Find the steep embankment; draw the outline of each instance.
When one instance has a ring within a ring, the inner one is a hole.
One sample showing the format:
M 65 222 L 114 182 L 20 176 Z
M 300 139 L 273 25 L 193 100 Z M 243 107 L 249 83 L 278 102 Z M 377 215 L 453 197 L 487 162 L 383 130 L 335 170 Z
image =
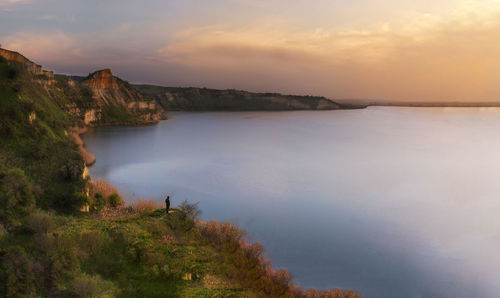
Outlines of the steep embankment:
M 134 85 L 140 92 L 153 97 L 167 110 L 227 110 L 243 111 L 248 110 L 331 110 L 343 108 L 340 104 L 324 97 L 310 96 L 285 95 L 274 93 L 254 93 L 245 91 L 233 90 L 219 90 L 203 88 L 184 88 L 164 87 L 149 85 Z
M 118 78 L 113 75 L 110 69 L 104 69 L 91 74 L 80 82 L 78 83 L 91 89 L 97 104 L 96 108 L 88 110 L 85 119 L 85 124 L 101 125 L 120 124 L 118 125 L 129 124 L 142 124 L 155 123 L 163 118 L 163 110 L 156 102 L 153 98 L 145 96 L 132 87 L 129 83 Z
M 84 164 L 81 156 L 67 135 L 67 129 L 78 121 L 64 111 L 64 106 L 73 101 L 83 100 L 83 95 L 70 99 L 56 86 L 58 85 L 51 72 L 44 71 L 41 67 L 15 52 L 0 50 L 0 186 L 0 207 L 4 208 L 3 221 L 11 216 L 13 222 L 17 222 L 16 217 L 8 214 L 16 214 L 17 210 L 24 210 L 35 204 L 39 207 L 64 211 L 76 211 L 84 204 L 85 200 L 82 195 L 85 185 L 83 176 Z

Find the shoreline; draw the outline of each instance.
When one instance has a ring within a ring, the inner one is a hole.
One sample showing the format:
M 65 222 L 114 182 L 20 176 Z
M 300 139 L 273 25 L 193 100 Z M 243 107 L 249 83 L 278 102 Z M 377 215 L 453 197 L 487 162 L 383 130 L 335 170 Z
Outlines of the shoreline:
M 365 103 L 358 104 L 361 106 L 367 107 L 402 107 L 425 108 L 448 108 L 446 107 L 455 108 L 477 108 L 500 107 L 500 102 L 452 102 L 448 103 L 442 102 L 400 102 L 390 103 L 378 102 L 380 103 L 374 102 L 369 102 Z
M 160 120 L 155 120 L 140 122 L 126 122 L 104 123 L 99 123 L 95 125 L 74 126 L 68 129 L 67 133 L 69 137 L 73 139 L 73 142 L 79 146 L 79 150 L 83 157 L 84 158 L 85 166 L 90 167 L 96 163 L 96 156 L 86 149 L 85 144 L 81 136 L 88 132 L 90 128 L 100 127 L 117 126 L 130 126 L 134 127 L 143 126 L 152 126 L 157 124 L 161 121 L 167 120 L 166 114 L 165 116 L 164 114 Z
M 68 136 L 72 139 L 74 143 L 78 145 L 79 149 L 80 152 L 83 157 L 85 163 L 85 167 L 89 167 L 96 163 L 96 159 L 95 155 L 90 152 L 86 149 L 85 144 L 81 136 L 82 135 L 88 132 L 88 127 L 86 126 L 81 127 L 79 126 L 75 126 L 77 127 L 73 127 L 68 130 Z

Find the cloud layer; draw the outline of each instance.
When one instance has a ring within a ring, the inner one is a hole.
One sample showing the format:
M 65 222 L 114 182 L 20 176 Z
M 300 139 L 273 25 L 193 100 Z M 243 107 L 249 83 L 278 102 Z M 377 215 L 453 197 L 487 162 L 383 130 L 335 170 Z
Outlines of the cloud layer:
M 296 87 L 294 91 L 322 93 L 332 96 L 349 98 L 384 98 L 394 100 L 500 100 L 500 79 L 494 74 L 500 66 L 500 13 L 488 15 L 471 13 L 464 15 L 458 15 L 451 20 L 434 19 L 430 15 L 401 28 L 394 28 L 387 24 L 365 30 L 331 30 L 324 28 L 302 31 L 286 23 L 260 23 L 249 26 L 229 29 L 222 26 L 189 29 L 178 33 L 175 40 L 157 52 L 165 61 L 193 68 L 209 69 L 226 75 L 256 73 L 284 89 L 288 82 L 302 86 L 303 90 Z
M 408 19 L 393 19 L 358 28 L 346 26 L 326 26 L 308 27 L 281 16 L 264 16 L 255 20 L 239 24 L 220 22 L 193 26 L 187 25 L 173 27 L 163 20 L 153 20 L 122 23 L 96 32 L 67 32 L 60 28 L 56 30 L 26 30 L 4 35 L 1 40 L 4 47 L 20 51 L 30 58 L 61 72 L 87 73 L 98 67 L 114 67 L 124 78 L 134 81 L 160 83 L 170 85 L 188 85 L 322 95 L 337 98 L 356 98 L 425 101 L 429 100 L 466 101 L 500 100 L 500 80 L 496 73 L 500 65 L 500 1 L 460 1 L 460 5 L 443 15 L 422 13 Z M 8 0 L 0 3 L 14 3 L 20 0 Z

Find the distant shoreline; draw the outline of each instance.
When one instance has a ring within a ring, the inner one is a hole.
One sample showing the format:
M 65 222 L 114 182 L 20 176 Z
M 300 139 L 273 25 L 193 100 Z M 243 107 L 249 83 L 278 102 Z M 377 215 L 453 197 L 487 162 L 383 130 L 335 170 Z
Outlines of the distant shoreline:
M 446 107 L 456 107 L 473 108 L 496 107 L 500 107 L 500 102 L 437 102 L 381 102 L 365 101 L 361 101 L 337 100 L 338 103 L 342 105 L 352 105 L 368 107 L 372 106 L 391 107 L 429 107 L 433 108 Z

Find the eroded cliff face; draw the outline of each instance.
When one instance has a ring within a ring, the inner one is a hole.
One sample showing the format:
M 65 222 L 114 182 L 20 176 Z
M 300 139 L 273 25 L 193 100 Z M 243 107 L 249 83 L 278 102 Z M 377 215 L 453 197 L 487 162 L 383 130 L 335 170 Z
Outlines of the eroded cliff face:
M 110 69 L 103 69 L 90 75 L 80 83 L 92 90 L 93 96 L 97 102 L 98 108 L 86 111 L 84 120 L 87 125 L 98 124 L 104 125 L 115 124 L 143 124 L 154 123 L 164 118 L 162 107 L 158 105 L 155 99 L 144 95 L 131 86 L 128 82 L 124 81 L 113 75 Z
M 92 74 L 88 80 L 86 80 L 86 84 L 90 87 L 95 90 L 103 89 L 108 90 L 115 90 L 119 89 L 118 80 L 113 75 L 110 69 L 103 69 L 103 70 L 95 72 L 96 73 Z
M 19 63 L 23 65 L 28 71 L 34 75 L 45 76 L 44 81 L 48 84 L 53 84 L 55 81 L 54 74 L 52 71 L 48 71 L 44 70 L 41 66 L 31 61 L 19 53 L 17 52 L 4 49 L 0 48 L 0 56 L 4 57 L 7 61 L 11 61 Z
M 89 126 L 106 125 L 117 125 L 122 124 L 135 125 L 155 123 L 164 118 L 163 113 L 164 111 L 154 98 L 146 96 L 139 92 L 128 83 L 113 75 L 111 69 L 104 69 L 91 74 L 81 82 L 77 82 L 68 77 L 63 75 L 55 77 L 53 72 L 44 70 L 43 67 L 31 61 L 20 53 L 0 48 L 0 56 L 6 59 L 8 63 L 15 64 L 24 75 L 31 74 L 24 78 L 41 85 L 37 92 L 41 92 L 45 98 L 60 107 L 75 119 L 79 125 Z M 34 122 L 35 118 L 30 115 L 29 122 Z

